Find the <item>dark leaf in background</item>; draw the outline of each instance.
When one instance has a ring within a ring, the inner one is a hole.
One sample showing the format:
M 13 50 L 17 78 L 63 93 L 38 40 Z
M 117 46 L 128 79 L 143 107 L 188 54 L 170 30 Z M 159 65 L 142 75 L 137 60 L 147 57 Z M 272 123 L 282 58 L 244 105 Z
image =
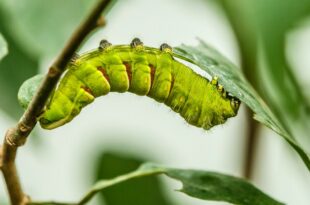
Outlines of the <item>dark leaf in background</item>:
M 163 185 L 157 177 L 151 176 L 129 181 L 112 187 L 107 189 L 100 193 L 101 197 L 105 201 L 107 205 L 168 205 L 172 204 L 165 198 L 163 188 L 162 190 Z M 137 169 L 137 168 L 145 161 L 137 157 L 125 156 L 118 153 L 110 152 L 112 153 L 104 153 L 99 159 L 97 167 L 97 171 L 96 180 L 105 179 L 110 179 Z
M 86 15 L 96 0 L 54 0 L 50 1 L 34 0 L 4 0 L 0 2 L 0 7 L 7 12 L 5 18 L 0 18 L 8 23 L 7 29 L 13 39 L 26 51 L 33 56 L 54 56 L 63 48 L 64 44 L 76 27 Z
M 0 108 L 4 111 L 10 116 L 16 119 L 22 114 L 23 109 L 19 105 L 17 99 L 17 94 L 19 86 L 21 85 L 23 81 L 37 73 L 38 64 L 36 59 L 32 58 L 21 49 L 16 43 L 6 28 L 6 24 L 4 16 L 5 12 L 2 11 L 0 7 L 0 30 L 4 37 L 7 41 L 9 48 L 9 53 L 0 63 L 0 91 L 1 97 L 0 104 Z
M 252 5 L 255 10 L 256 15 L 255 15 L 262 38 L 262 45 L 264 52 L 260 59 L 265 59 L 267 66 L 260 65 L 259 69 L 263 69 L 265 73 L 266 84 L 263 91 L 268 93 L 268 100 L 281 121 L 293 136 L 303 144 L 305 149 L 310 153 L 310 138 L 309 134 L 310 130 L 310 114 L 309 110 L 310 106 L 310 102 L 306 98 L 303 91 L 304 89 L 300 85 L 294 74 L 294 70 L 290 66 L 286 57 L 286 39 L 288 32 L 300 24 L 305 18 L 310 16 L 310 0 L 285 0 L 287 1 L 275 0 L 272 1 L 266 0 L 257 1 Z

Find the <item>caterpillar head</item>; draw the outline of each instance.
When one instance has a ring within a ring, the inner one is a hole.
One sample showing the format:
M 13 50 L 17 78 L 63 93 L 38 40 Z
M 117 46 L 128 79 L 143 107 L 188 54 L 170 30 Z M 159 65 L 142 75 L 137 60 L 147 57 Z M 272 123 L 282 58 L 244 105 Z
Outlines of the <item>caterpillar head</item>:
M 218 83 L 218 77 L 216 76 L 212 78 L 211 83 L 212 85 L 216 86 L 218 91 L 222 96 L 224 98 L 228 99 L 230 102 L 231 109 L 232 109 L 235 115 L 237 115 L 241 102 L 238 98 L 234 97 L 231 93 L 229 93 L 225 90 L 223 85 L 219 84 Z
M 234 97 L 232 97 L 231 102 L 231 106 L 237 115 L 238 109 L 239 111 L 240 103 L 241 103 L 240 100 Z

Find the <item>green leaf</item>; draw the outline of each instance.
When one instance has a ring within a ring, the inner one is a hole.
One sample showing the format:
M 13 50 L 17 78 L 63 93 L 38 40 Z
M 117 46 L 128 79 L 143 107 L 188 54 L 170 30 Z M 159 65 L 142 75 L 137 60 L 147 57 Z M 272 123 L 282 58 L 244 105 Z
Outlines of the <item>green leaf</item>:
M 108 180 L 102 180 L 98 181 L 84 197 L 76 204 L 81 205 L 85 204 L 97 193 L 107 188 L 118 184 L 128 180 L 153 175 L 164 174 L 183 183 L 183 187 L 181 191 L 193 197 L 205 200 L 222 201 L 240 205 L 282 205 L 283 203 L 277 201 L 264 193 L 248 182 L 240 178 L 235 177 L 218 173 L 198 170 L 189 170 L 169 168 L 148 163 L 146 163 L 137 170 L 121 176 Z M 62 204 L 62 203 L 44 202 L 33 202 L 28 205 L 58 204 Z M 73 203 L 63 203 L 64 204 L 75 204 Z
M 100 193 L 100 199 L 102 199 L 102 204 L 111 205 L 146 205 L 166 205 L 171 204 L 168 199 L 166 199 L 161 181 L 157 177 L 151 176 L 153 177 L 145 177 L 134 180 L 128 181 L 124 183 L 117 185 L 105 190 Z M 98 160 L 96 167 L 96 181 L 103 179 L 109 179 L 129 172 L 137 169 L 145 160 L 137 156 L 133 156 L 129 153 L 123 154 L 114 151 L 112 152 L 105 152 L 101 154 Z
M 197 170 L 186 170 L 178 169 L 164 168 L 164 173 L 168 176 L 178 180 L 182 182 L 183 186 L 180 191 L 193 197 L 206 200 L 221 201 L 229 202 L 233 204 L 248 205 L 277 205 L 284 204 L 275 200 L 264 193 L 248 182 L 242 179 L 235 177 L 214 172 L 210 172 Z
M 44 75 L 43 74 L 39 74 L 27 80 L 21 85 L 21 86 L 18 92 L 18 100 L 20 105 L 25 109 L 27 108 L 33 97 L 35 93 L 44 79 Z
M 0 60 L 7 55 L 8 51 L 7 44 L 1 33 L 0 34 Z
M 174 49 L 174 54 L 175 56 L 185 60 L 191 62 L 199 67 L 204 70 L 212 76 L 219 76 L 219 83 L 223 85 L 226 90 L 238 98 L 243 102 L 250 108 L 252 109 L 255 114 L 254 118 L 258 121 L 262 123 L 273 130 L 284 138 L 298 153 L 303 160 L 310 172 L 310 160 L 308 154 L 302 149 L 298 143 L 293 137 L 288 134 L 288 132 L 282 125 L 258 94 L 253 88 L 247 81 L 241 72 L 236 66 L 214 49 L 209 46 L 204 42 L 201 39 L 198 46 L 191 46 L 183 45 Z
M 10 51 L 8 55 L 0 62 L 0 92 L 1 96 L 0 104 L 0 108 L 4 111 L 10 116 L 16 119 L 21 115 L 23 110 L 20 107 L 16 98 L 19 86 L 21 85 L 23 81 L 37 73 L 38 65 L 38 61 L 25 53 L 16 42 L 8 32 L 6 26 L 7 22 L 3 12 L 0 8 L 0 29 L 7 42 L 10 47 Z

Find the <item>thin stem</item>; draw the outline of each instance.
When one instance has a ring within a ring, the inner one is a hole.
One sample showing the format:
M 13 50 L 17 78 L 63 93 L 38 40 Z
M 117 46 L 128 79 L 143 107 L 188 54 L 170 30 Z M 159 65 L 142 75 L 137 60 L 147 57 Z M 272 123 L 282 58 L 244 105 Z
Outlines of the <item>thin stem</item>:
M 28 202 L 27 205 L 84 205 L 88 203 L 96 194 L 105 189 L 114 185 L 125 182 L 125 181 L 137 178 L 156 175 L 162 174 L 164 173 L 163 169 L 159 168 L 155 168 L 157 169 L 145 170 L 137 170 L 117 177 L 110 179 L 104 179 L 97 182 L 91 188 L 78 202 L 74 203 L 70 203 L 52 202 L 37 202 L 31 201 L 33 202 Z
M 255 161 L 256 160 L 255 156 L 257 149 L 257 145 L 259 125 L 253 118 L 253 113 L 248 107 L 247 109 L 247 119 L 249 123 L 248 126 L 247 135 L 248 137 L 245 149 L 244 171 L 244 176 L 248 179 L 252 179 L 253 177 L 253 173 Z
M 66 66 L 75 52 L 89 33 L 99 26 L 105 25 L 101 15 L 102 11 L 107 8 L 107 7 L 112 0 L 99 0 L 89 15 L 75 31 L 55 61 L 51 66 L 42 83 L 27 109 L 16 126 L 9 129 L 5 136 L 1 154 L 0 167 L 3 173 L 8 191 L 10 196 L 11 204 L 14 205 L 19 205 L 24 204 L 28 201 L 22 189 L 15 165 L 15 161 L 18 147 L 24 145 L 29 134 L 30 134 L 37 122 L 36 118 L 43 108 L 49 96 L 56 85 L 63 72 L 65 71 Z
M 246 19 L 245 14 L 241 12 L 238 12 L 240 9 L 237 4 L 232 3 L 228 0 L 221 0 L 222 5 L 231 24 L 233 30 L 237 39 L 239 45 L 241 56 L 241 64 L 242 70 L 249 81 L 254 87 L 258 87 L 256 67 L 257 65 L 257 42 L 255 30 L 252 26 L 245 26 L 245 22 L 241 19 Z M 243 173 L 246 178 L 251 179 L 253 174 L 253 169 L 255 162 L 255 158 L 257 143 L 257 138 L 259 127 L 257 122 L 253 118 L 253 113 L 248 107 L 246 110 L 246 118 L 249 123 L 247 129 L 247 140 L 245 150 L 245 157 L 244 168 Z
M 77 203 L 73 203 L 59 202 L 50 201 L 46 202 L 48 201 L 41 202 L 37 201 L 38 202 L 30 202 L 26 205 L 78 205 Z
M 20 202 L 25 202 L 27 201 L 25 196 L 22 190 L 21 186 L 17 172 L 16 166 L 14 161 L 16 156 L 17 147 L 12 146 L 8 146 L 8 144 L 4 143 L 1 150 L 2 154 L 1 159 L 1 168 L 8 190 L 9 195 L 11 202 L 11 204 L 15 205 L 16 204 L 23 204 Z M 12 130 L 13 129 L 9 129 L 6 134 L 5 138 L 9 135 L 11 134 Z

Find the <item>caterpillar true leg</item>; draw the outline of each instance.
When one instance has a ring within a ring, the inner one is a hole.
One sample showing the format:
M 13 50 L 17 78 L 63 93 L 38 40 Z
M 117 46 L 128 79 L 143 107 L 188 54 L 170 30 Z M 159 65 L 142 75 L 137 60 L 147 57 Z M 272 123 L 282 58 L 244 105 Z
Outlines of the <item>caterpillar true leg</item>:
M 76 53 L 74 53 L 74 54 L 71 58 L 70 63 L 73 64 L 74 64 L 76 60 L 80 57 L 80 55 Z

